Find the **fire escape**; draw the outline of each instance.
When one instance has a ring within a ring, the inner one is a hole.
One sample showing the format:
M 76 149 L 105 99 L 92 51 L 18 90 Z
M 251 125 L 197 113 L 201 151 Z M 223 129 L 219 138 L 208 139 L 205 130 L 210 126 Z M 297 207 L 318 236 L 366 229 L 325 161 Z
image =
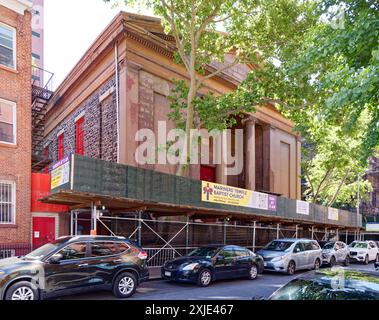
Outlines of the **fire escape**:
M 33 66 L 32 69 L 32 172 L 40 172 L 52 162 L 44 155 L 43 148 L 43 142 L 45 126 L 45 120 L 47 112 L 47 106 L 53 94 L 52 87 L 52 80 L 54 74 L 40 68 Z

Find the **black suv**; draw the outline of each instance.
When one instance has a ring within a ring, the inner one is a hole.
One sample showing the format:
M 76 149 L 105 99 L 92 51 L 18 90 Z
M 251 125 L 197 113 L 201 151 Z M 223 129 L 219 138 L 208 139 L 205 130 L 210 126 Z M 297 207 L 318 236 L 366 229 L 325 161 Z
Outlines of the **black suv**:
M 209 286 L 213 281 L 224 279 L 245 278 L 252 280 L 256 279 L 259 274 L 263 273 L 264 267 L 264 262 L 262 257 L 245 248 L 237 246 L 216 246 L 218 245 L 199 248 L 190 253 L 188 256 L 179 258 L 166 262 L 161 270 L 162 278 L 170 281 L 187 282 L 193 283 L 203 287 Z
M 35 300 L 94 290 L 111 290 L 117 298 L 128 298 L 134 294 L 138 285 L 149 278 L 147 266 L 147 255 L 144 251 L 129 240 L 123 237 L 87 236 L 77 236 L 73 237 L 63 237 L 53 242 L 47 244 L 23 257 L 0 260 L 0 300 Z

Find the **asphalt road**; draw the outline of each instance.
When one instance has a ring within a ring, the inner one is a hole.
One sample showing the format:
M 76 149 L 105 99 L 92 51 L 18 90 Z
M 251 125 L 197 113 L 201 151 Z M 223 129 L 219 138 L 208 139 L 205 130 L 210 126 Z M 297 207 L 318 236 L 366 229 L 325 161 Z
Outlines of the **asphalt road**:
M 130 300 L 250 300 L 260 297 L 267 298 L 278 289 L 290 281 L 297 276 L 301 274 L 301 271 L 292 276 L 266 272 L 257 279 L 253 281 L 245 280 L 235 280 L 215 282 L 210 286 L 206 288 L 201 288 L 191 284 L 172 283 L 160 280 L 149 281 L 141 285 L 134 296 Z M 63 300 L 112 300 L 116 299 L 111 293 L 102 291 L 102 292 L 89 293 L 70 296 L 59 299 Z M 356 264 L 351 264 L 349 268 L 370 270 L 374 270 L 373 264 L 366 265 Z

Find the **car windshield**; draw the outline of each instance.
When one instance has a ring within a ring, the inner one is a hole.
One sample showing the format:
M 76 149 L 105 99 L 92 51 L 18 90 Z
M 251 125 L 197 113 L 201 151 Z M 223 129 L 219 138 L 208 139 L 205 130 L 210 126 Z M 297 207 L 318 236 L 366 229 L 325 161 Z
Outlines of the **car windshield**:
M 367 243 L 359 242 L 354 242 L 352 243 L 351 243 L 349 247 L 354 248 L 362 248 L 366 249 L 367 247 Z
M 289 249 L 291 247 L 294 242 L 288 241 L 273 241 L 270 243 L 265 247 L 264 246 L 264 250 L 275 251 L 285 251 Z
M 33 251 L 24 257 L 25 259 L 34 260 L 39 260 L 41 259 L 59 247 L 66 242 L 67 242 L 68 238 L 63 238 L 47 244 Z
M 369 288 L 368 284 L 363 281 L 364 286 L 350 287 L 343 287 L 339 288 L 335 285 L 330 284 L 334 282 L 328 282 L 326 283 L 322 281 L 314 280 L 295 279 L 274 294 L 271 298 L 271 300 L 379 300 L 379 293 L 377 290 Z
M 327 250 L 335 248 L 334 247 L 334 243 L 326 243 L 323 248 L 323 249 Z
M 208 247 L 204 248 L 199 248 L 191 252 L 188 256 L 195 256 L 202 257 L 211 258 L 216 255 L 220 248 L 216 247 Z

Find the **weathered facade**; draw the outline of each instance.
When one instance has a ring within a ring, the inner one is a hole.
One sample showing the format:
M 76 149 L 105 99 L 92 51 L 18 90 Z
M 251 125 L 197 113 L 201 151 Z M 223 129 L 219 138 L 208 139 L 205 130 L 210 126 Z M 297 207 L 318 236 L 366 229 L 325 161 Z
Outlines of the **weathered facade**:
M 29 11 L 29 1 L 6 0 L 8 1 L 0 1 L 0 126 L 0 258 L 15 254 L 19 254 L 29 246 L 31 237 L 30 187 L 31 171 L 31 15 Z M 8 250 L 7 246 L 13 244 Z
M 159 121 L 167 121 L 167 131 L 174 128 L 174 124 L 168 120 L 169 106 L 168 96 L 172 87 L 172 79 L 188 79 L 184 67 L 173 63 L 174 44 L 169 36 L 164 35 L 159 19 L 125 13 L 120 13 L 99 37 L 56 91 L 49 105 L 43 146 L 46 154 L 53 162 L 72 153 L 78 153 L 95 158 L 138 167 L 135 158 L 135 153 L 139 144 L 135 139 L 138 129 L 150 129 L 157 133 Z M 223 174 L 226 164 L 210 165 L 191 165 L 187 174 L 190 178 L 206 180 L 248 189 L 278 194 L 294 199 L 299 199 L 301 195 L 300 178 L 300 143 L 298 135 L 293 132 L 293 124 L 283 116 L 272 106 L 262 106 L 246 121 L 239 123 L 236 127 L 244 130 L 245 146 L 243 159 L 244 167 L 243 173 L 237 176 Z M 233 91 L 250 70 L 249 66 L 241 65 L 208 81 L 203 90 L 210 90 L 217 94 Z M 176 173 L 176 165 L 149 164 L 142 167 L 166 173 Z M 81 118 L 84 124 L 84 150 L 78 150 L 76 133 L 79 129 L 77 123 Z

